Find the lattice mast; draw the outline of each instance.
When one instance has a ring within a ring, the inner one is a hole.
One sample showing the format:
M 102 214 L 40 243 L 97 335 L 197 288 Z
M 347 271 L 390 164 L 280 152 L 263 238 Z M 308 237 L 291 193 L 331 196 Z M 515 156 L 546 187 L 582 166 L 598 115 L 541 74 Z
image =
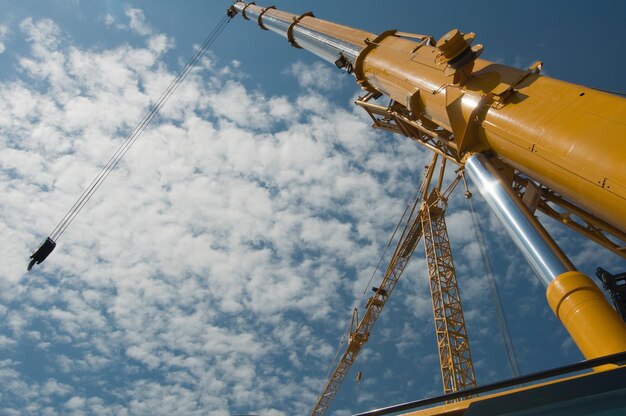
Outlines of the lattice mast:
M 430 288 L 443 387 L 444 393 L 450 393 L 475 386 L 476 382 L 470 348 L 452 254 L 445 219 L 446 204 L 435 188 L 426 202 L 427 208 L 423 209 L 422 223 L 424 246 L 428 268 Z
M 446 167 L 446 159 L 442 157 L 437 183 L 430 189 L 430 180 L 424 189 L 421 216 L 424 247 L 427 264 L 436 336 L 444 393 L 450 393 L 476 386 L 476 381 L 461 300 L 445 218 L 448 198 L 462 177 L 459 173 L 446 189 L 442 189 Z M 435 165 L 438 159 L 436 154 L 431 165 Z
M 318 400 L 311 416 L 322 416 L 326 412 L 362 348 L 368 340 L 373 327 L 412 256 L 420 238 L 424 237 L 433 307 L 435 327 L 437 331 L 437 343 L 440 359 L 444 392 L 449 393 L 476 385 L 463 313 L 444 216 L 448 196 L 459 182 L 461 175 L 457 176 L 445 190 L 441 190 L 446 162 L 442 160 L 438 183 L 429 192 L 438 157 L 434 155 L 406 222 L 403 230 L 382 280 L 376 288 L 375 294 L 367 300 L 363 317 L 356 325 L 351 325 L 348 345 Z

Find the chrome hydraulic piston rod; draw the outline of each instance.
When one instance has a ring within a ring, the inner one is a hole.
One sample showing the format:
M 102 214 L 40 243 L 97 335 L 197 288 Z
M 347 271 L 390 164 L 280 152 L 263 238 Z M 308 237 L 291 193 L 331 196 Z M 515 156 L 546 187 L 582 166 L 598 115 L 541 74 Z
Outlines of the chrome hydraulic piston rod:
M 566 328 L 585 357 L 589 359 L 626 351 L 626 326 L 614 309 L 608 303 L 599 289 L 589 277 L 577 271 L 569 260 L 523 203 L 513 192 L 495 168 L 483 154 L 474 154 L 468 158 L 465 164 L 465 171 L 475 185 L 505 229 L 542 282 L 547 286 L 547 297 L 549 305 Z
M 478 153 L 469 157 L 465 164 L 465 171 L 475 185 L 505 229 L 512 240 L 519 249 L 535 273 L 547 288 L 557 276 L 576 269 L 539 222 L 530 212 L 483 154 Z

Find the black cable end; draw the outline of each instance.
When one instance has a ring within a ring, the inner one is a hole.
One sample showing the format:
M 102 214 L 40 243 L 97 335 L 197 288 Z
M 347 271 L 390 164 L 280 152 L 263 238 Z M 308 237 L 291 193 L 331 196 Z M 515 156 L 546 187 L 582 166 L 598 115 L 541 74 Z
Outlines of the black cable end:
M 56 246 L 56 242 L 49 237 L 48 236 L 44 242 L 41 245 L 30 257 L 31 260 L 27 268 L 29 272 L 35 264 L 41 264 L 52 252 Z

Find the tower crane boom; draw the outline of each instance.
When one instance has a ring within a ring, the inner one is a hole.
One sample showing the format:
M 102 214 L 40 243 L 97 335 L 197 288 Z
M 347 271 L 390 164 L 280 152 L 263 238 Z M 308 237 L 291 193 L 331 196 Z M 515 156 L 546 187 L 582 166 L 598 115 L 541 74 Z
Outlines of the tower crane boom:
M 350 330 L 348 345 L 319 398 L 310 416 L 321 416 L 325 414 L 333 399 L 364 344 L 369 340 L 370 333 L 379 316 L 408 263 L 422 235 L 422 208 L 420 204 L 422 193 L 418 192 L 395 249 L 392 255 L 381 282 L 378 286 L 374 295 L 368 299 L 362 319 L 357 323 L 355 328 Z M 434 163 L 429 166 L 427 175 L 432 175 Z

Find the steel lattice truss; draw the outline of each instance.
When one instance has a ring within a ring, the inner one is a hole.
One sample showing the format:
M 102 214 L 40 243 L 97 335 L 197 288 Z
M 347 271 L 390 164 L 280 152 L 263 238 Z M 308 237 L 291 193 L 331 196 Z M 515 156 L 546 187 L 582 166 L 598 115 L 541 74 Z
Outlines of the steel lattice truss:
M 444 215 L 446 209 L 437 203 L 442 200 L 434 196 L 434 204 L 423 211 L 422 222 L 424 245 L 428 267 L 437 343 L 439 352 L 444 393 L 449 393 L 476 386 L 476 382 L 457 281 Z
M 324 415 L 364 344 L 368 341 L 372 329 L 403 272 L 411 258 L 420 239 L 424 238 L 434 310 L 434 319 L 437 332 L 437 343 L 440 355 L 444 389 L 446 393 L 459 390 L 476 385 L 469 346 L 444 215 L 447 198 L 461 178 L 459 175 L 443 192 L 441 188 L 446 162 L 442 160 L 438 184 L 428 193 L 438 157 L 435 154 L 424 179 L 382 280 L 373 296 L 368 299 L 365 312 L 360 321 L 355 313 L 349 336 L 349 343 L 337 366 L 319 399 L 311 415 L 316 416 Z

